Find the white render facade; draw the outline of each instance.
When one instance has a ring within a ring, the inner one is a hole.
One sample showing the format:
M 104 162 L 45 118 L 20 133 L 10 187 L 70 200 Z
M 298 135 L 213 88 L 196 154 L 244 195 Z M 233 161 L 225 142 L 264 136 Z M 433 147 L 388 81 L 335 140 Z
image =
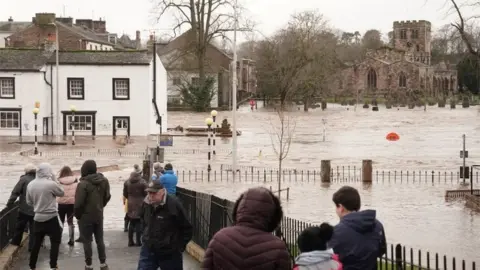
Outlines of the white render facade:
M 38 135 L 70 135 L 74 126 L 76 136 L 145 136 L 158 133 L 159 128 L 156 122 L 156 115 L 153 103 L 153 58 L 145 52 L 114 52 L 88 52 L 60 53 L 59 81 L 58 96 L 60 101 L 57 109 L 57 97 L 55 56 L 49 57 L 45 64 L 36 70 L 9 71 L 0 65 L 0 136 L 34 136 L 34 119 L 33 110 L 36 101 L 40 103 L 40 109 L 38 115 Z M 157 55 L 156 72 L 156 101 L 159 112 L 162 117 L 162 131 L 167 132 L 167 73 Z M 72 106 L 76 107 L 74 125 L 71 124 Z M 128 61 L 124 63 L 115 63 L 114 58 L 123 59 Z M 126 57 L 122 54 L 132 54 Z M 88 59 L 83 62 L 78 59 Z

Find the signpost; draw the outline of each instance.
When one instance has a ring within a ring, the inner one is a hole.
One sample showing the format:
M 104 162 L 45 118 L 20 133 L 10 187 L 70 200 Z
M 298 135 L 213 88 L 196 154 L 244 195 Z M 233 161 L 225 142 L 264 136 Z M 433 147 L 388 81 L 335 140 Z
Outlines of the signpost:
M 468 158 L 468 151 L 466 151 L 466 135 L 464 134 L 462 135 L 463 145 L 463 150 L 460 151 L 460 158 L 464 159 L 463 160 L 463 165 L 460 171 L 461 178 L 463 179 L 463 185 L 465 185 L 465 179 L 468 179 L 469 177 L 469 168 L 466 167 L 466 158 Z

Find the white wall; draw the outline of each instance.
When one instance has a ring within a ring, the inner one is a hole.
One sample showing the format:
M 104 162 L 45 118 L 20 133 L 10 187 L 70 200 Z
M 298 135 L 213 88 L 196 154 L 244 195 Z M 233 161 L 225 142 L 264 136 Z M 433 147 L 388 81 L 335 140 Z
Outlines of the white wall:
M 162 132 L 167 132 L 168 125 L 167 118 L 167 72 L 160 58 L 156 54 L 156 74 L 157 72 L 156 81 L 156 100 L 160 115 L 162 116 Z M 151 62 L 149 75 L 150 74 L 151 79 L 149 81 L 150 86 L 149 88 L 149 104 L 151 120 L 150 130 L 149 134 L 159 134 L 159 127 L 156 123 L 155 111 L 153 105 L 151 101 L 153 98 L 153 83 L 151 83 L 153 80 L 153 61 Z
M 180 90 L 179 92 L 179 87 L 173 84 L 174 78 L 179 78 L 183 81 L 186 81 L 191 82 L 193 77 L 198 77 L 198 73 L 194 73 L 186 71 L 169 71 L 168 74 L 167 91 L 167 95 L 173 97 L 180 97 L 181 95 Z M 211 76 L 215 79 L 214 90 L 214 95 L 210 103 L 211 108 L 217 108 L 218 106 L 218 74 L 216 73 L 207 73 L 207 76 Z
M 15 99 L 0 99 L 0 108 L 21 108 L 22 136 L 34 136 L 34 120 L 33 109 L 36 101 L 40 101 L 40 111 L 38 115 L 38 134 L 41 135 L 43 130 L 43 117 L 48 117 L 50 112 L 48 104 L 49 104 L 47 94 L 50 90 L 44 80 L 44 72 L 0 72 L 0 77 L 11 77 L 15 78 Z M 19 132 L 18 129 L 0 129 L 0 136 L 18 136 Z
M 113 46 L 111 46 L 103 44 L 92 42 L 87 42 L 86 45 L 86 50 L 108 50 L 114 50 Z
M 10 33 L 0 32 L 0 48 L 5 48 L 5 38 L 6 38 L 12 34 L 13 33 Z

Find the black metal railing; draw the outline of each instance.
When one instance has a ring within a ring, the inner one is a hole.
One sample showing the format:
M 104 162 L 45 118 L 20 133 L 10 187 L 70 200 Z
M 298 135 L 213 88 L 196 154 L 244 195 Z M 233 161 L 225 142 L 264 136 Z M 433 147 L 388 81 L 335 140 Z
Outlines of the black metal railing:
M 19 204 L 17 201 L 13 206 L 9 207 L 5 207 L 0 213 L 0 253 L 9 244 L 14 235 L 17 218 L 19 209 Z
M 225 227 L 233 224 L 232 214 L 234 202 L 212 195 L 188 189 L 177 187 L 177 196 L 183 204 L 193 226 L 194 231 L 192 240 L 201 247 L 206 249 L 210 240 L 216 232 Z M 378 260 L 378 269 L 386 270 L 413 269 L 447 269 L 476 270 L 476 266 L 475 262 L 463 260 L 458 260 L 454 257 L 449 257 L 429 252 L 408 248 L 400 244 L 390 244 L 387 248 L 387 253 Z M 296 240 L 301 231 L 308 227 L 314 225 L 288 217 L 284 217 L 281 224 L 281 231 L 287 246 L 292 257 L 296 257 L 299 252 L 296 244 Z
M 209 177 L 207 170 L 177 170 L 177 174 L 179 182 L 232 182 L 255 183 L 274 183 L 278 181 L 280 171 L 276 170 L 265 169 L 263 170 L 241 170 L 234 176 L 232 171 L 212 170 Z M 431 185 L 434 184 L 457 184 L 463 181 L 458 172 L 448 171 L 372 171 L 372 183 L 423 183 Z M 283 170 L 280 175 L 283 182 L 296 183 L 320 183 L 322 180 L 320 170 Z M 356 174 L 352 173 L 348 174 L 340 168 L 340 170 L 332 169 L 330 177 L 330 182 L 335 183 L 349 183 L 362 181 L 361 170 L 358 170 Z M 480 183 L 480 173 L 477 172 L 472 175 L 474 184 Z M 470 179 L 466 179 L 465 182 L 470 183 Z

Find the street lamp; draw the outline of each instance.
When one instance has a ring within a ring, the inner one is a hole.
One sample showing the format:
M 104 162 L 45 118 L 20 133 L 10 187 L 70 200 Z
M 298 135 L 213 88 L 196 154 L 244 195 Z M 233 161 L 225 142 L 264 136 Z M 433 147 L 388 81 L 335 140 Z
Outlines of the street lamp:
M 236 134 L 237 126 L 236 112 L 237 110 L 237 43 L 238 13 L 238 4 L 236 0 L 234 2 L 234 22 L 233 45 L 233 54 L 232 77 L 232 127 L 233 131 L 232 136 L 232 164 L 234 180 L 236 175 L 237 165 L 237 132 Z
M 70 108 L 71 114 L 72 112 L 70 124 L 72 132 L 72 145 L 75 145 L 75 117 L 76 107 L 73 105 L 71 105 Z
M 216 150 L 215 152 L 216 144 L 216 127 L 217 129 L 216 121 L 216 117 L 218 114 L 219 113 L 215 110 L 212 110 L 211 113 L 210 113 L 213 120 L 213 151 L 213 155 L 216 155 Z
M 34 133 L 35 131 L 34 137 L 35 135 L 34 142 L 34 154 L 37 155 L 38 153 L 38 143 L 37 130 L 38 130 L 37 126 L 37 122 L 39 110 L 38 106 L 37 108 L 36 106 L 33 110 L 35 124 L 34 122 Z
M 56 132 L 57 140 L 59 140 L 60 130 L 60 118 L 59 97 L 59 48 L 59 39 L 58 37 L 59 33 L 57 23 L 53 22 L 49 24 L 55 26 L 55 30 L 56 50 Z
M 207 140 L 209 149 L 208 152 L 208 165 L 207 169 L 208 173 L 208 181 L 210 181 L 211 163 L 211 152 L 212 148 L 211 141 L 211 127 L 213 123 L 213 119 L 211 118 L 207 118 L 205 119 L 205 123 L 207 126 Z

